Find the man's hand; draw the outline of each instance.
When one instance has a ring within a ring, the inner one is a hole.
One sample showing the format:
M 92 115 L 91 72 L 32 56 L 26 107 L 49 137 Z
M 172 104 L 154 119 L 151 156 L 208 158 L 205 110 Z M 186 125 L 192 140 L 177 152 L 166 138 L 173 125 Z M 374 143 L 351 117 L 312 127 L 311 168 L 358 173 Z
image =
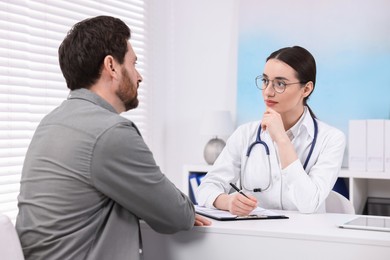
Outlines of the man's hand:
M 211 225 L 211 221 L 204 217 L 198 214 L 195 214 L 195 221 L 194 226 L 207 226 Z

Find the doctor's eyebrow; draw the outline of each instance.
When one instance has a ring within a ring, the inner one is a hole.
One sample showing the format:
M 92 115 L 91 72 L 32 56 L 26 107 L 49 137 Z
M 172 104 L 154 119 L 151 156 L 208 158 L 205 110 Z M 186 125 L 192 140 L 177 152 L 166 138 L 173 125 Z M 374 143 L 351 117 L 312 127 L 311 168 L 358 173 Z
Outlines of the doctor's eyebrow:
M 290 80 L 284 77 L 280 76 L 278 77 L 273 78 L 275 79 L 288 81 Z M 267 78 L 268 79 L 269 78 L 268 75 L 267 75 L 263 73 L 262 76 L 263 78 Z

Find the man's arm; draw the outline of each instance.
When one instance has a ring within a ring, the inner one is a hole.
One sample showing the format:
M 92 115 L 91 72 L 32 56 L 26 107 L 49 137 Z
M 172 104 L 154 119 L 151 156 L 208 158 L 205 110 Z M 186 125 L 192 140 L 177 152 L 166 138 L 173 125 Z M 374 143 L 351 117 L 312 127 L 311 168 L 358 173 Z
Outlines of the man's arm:
M 190 229 L 194 224 L 195 220 L 195 214 L 193 205 L 189 198 L 176 188 L 160 170 L 155 161 L 151 152 L 135 128 L 129 124 L 119 124 L 102 134 L 96 144 L 93 154 L 91 165 L 91 175 L 96 188 L 109 197 L 140 218 L 144 220 L 155 230 L 162 233 L 172 233 L 177 231 Z

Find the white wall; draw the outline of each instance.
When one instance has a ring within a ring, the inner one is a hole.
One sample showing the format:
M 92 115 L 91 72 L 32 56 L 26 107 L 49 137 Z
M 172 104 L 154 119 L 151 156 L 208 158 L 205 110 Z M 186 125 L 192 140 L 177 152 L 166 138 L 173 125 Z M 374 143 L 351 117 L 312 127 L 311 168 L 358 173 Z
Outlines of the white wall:
M 205 163 L 203 157 L 203 149 L 210 137 L 200 135 L 199 128 L 203 114 L 213 110 L 230 110 L 234 120 L 236 105 L 237 66 L 238 0 L 164 0 L 147 0 L 151 12 L 149 28 L 149 38 L 151 49 L 149 77 L 149 83 L 152 95 L 152 126 L 150 146 L 158 163 L 166 175 L 181 189 L 182 185 L 183 165 Z

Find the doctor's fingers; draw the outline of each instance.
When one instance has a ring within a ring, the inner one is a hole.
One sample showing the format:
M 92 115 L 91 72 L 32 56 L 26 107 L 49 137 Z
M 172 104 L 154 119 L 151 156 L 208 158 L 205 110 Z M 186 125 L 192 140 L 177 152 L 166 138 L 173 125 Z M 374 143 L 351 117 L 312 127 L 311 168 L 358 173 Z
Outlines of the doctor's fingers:
M 283 137 L 283 134 L 285 134 L 285 131 L 284 127 L 283 122 L 281 119 L 268 116 L 267 116 L 265 117 L 264 117 L 261 124 L 262 124 L 262 129 L 267 130 L 269 134 L 274 141 L 278 138 Z
M 264 115 L 269 114 L 276 115 L 280 116 L 280 114 L 273 109 L 269 107 L 266 107 L 266 111 L 265 109 Z
M 253 202 L 249 202 L 248 201 L 249 205 L 253 205 L 253 207 L 257 207 L 257 198 L 250 194 L 246 194 L 248 197 L 250 201 L 251 201 Z
M 283 127 L 283 122 L 281 117 L 279 114 L 265 113 L 264 113 L 262 121 L 262 126 L 264 126 L 264 129 L 272 127 Z
M 240 207 L 237 205 L 233 206 L 229 211 L 231 213 L 235 215 L 244 216 L 244 215 L 248 215 L 251 213 L 253 209 L 249 207 L 250 208 L 245 208 L 245 209 Z
M 248 206 L 252 207 L 256 207 L 257 205 L 257 201 L 256 197 L 255 197 L 249 193 L 245 194 L 245 196 L 239 193 L 238 193 L 234 195 L 236 195 L 236 199 L 240 202 Z
M 257 205 L 257 199 L 252 196 L 250 196 L 254 198 L 254 200 L 246 198 L 246 197 L 238 193 L 239 194 L 235 194 L 235 196 L 233 200 L 232 201 L 232 208 L 236 210 L 236 211 L 248 213 L 252 211 Z

